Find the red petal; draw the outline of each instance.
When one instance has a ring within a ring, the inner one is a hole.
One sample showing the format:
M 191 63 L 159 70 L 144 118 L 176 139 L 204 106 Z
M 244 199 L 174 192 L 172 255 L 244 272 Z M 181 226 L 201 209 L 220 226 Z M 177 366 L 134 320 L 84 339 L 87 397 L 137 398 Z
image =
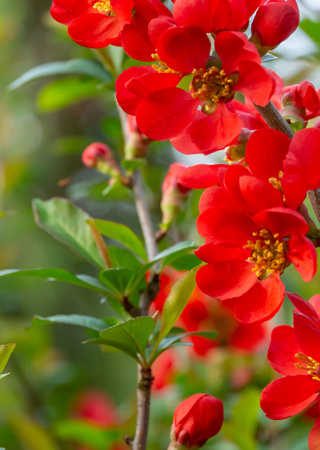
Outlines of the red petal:
M 250 250 L 241 248 L 237 248 L 221 246 L 216 244 L 209 243 L 202 246 L 198 248 L 195 252 L 196 256 L 203 261 L 209 263 L 215 263 L 219 261 L 234 260 L 238 259 L 241 260 L 246 260 L 250 254 Z
M 233 260 L 231 261 L 221 261 L 216 264 L 209 264 L 200 268 L 197 273 L 196 280 L 198 286 L 204 293 L 220 300 L 223 300 L 236 297 L 243 294 L 253 286 L 257 281 L 257 277 L 252 271 L 252 264 L 238 260 Z
M 159 38 L 157 44 L 157 52 L 161 60 L 165 61 L 168 67 L 179 72 L 186 73 L 191 73 L 195 69 L 205 68 L 207 59 L 210 55 L 211 44 L 205 32 L 200 28 L 188 26 L 189 27 L 173 27 L 163 32 Z
M 233 203 L 229 196 L 225 192 L 221 187 L 213 187 L 205 190 L 201 196 L 199 202 L 199 208 L 200 214 L 207 209 L 215 207 L 223 207 L 227 204 L 234 209 L 237 209 L 237 205 Z
M 283 170 L 283 161 L 289 149 L 290 142 L 291 142 L 289 137 L 280 131 L 269 129 L 261 129 L 254 132 L 250 137 L 246 147 L 246 160 L 251 171 L 255 177 L 268 182 L 271 177 L 279 178 L 279 172 Z
M 320 319 L 320 294 L 315 294 L 309 301 L 309 302 L 313 307 L 315 309 L 316 313 Z
M 60 23 L 67 25 L 76 17 L 95 11 L 93 7 L 90 7 L 87 0 L 53 0 L 51 8 L 50 13 L 54 20 Z
M 187 25 L 192 25 L 200 27 L 207 33 L 218 31 L 220 29 L 224 28 L 224 24 L 229 23 L 231 16 L 231 8 L 227 2 L 219 0 L 204 0 L 200 2 L 197 0 L 175 0 L 173 11 L 173 15 L 177 24 L 180 26 Z
M 314 425 L 309 434 L 308 440 L 308 444 L 309 450 L 319 450 L 320 446 L 320 418 L 319 418 L 315 421 Z
M 303 217 L 297 212 L 288 208 L 282 207 L 275 207 L 267 210 L 261 211 L 255 215 L 253 219 L 257 226 L 260 226 L 269 230 L 274 234 L 279 233 L 279 238 L 281 239 L 294 233 L 306 234 L 309 230 L 309 226 Z
M 140 96 L 133 93 L 127 88 L 127 84 L 130 80 L 147 75 L 151 74 L 155 74 L 154 70 L 149 66 L 141 66 L 137 67 L 132 67 L 126 70 L 117 78 L 116 83 L 116 97 L 119 104 L 124 111 L 131 115 L 135 115 L 137 107 L 141 99 Z M 153 84 L 148 85 L 152 89 Z
M 137 13 L 132 17 L 132 22 L 124 27 L 121 34 L 121 44 L 126 53 L 132 58 L 136 59 L 140 61 L 154 61 L 154 58 L 150 55 L 155 53 L 155 49 L 149 37 L 148 32 L 148 23 Z
M 315 274 L 317 269 L 317 252 L 315 247 L 313 243 L 306 237 L 300 234 L 294 233 L 290 238 L 288 243 L 289 249 L 286 255 L 286 259 L 294 264 L 295 268 L 300 274 L 303 280 L 307 282 L 311 280 Z
M 258 281 L 253 287 L 235 302 L 234 309 L 235 316 L 240 322 L 249 323 L 266 321 L 272 318 L 279 310 L 283 302 L 284 296 L 284 286 L 280 279 L 280 277 L 276 275 L 272 275 L 262 281 Z
M 139 129 L 147 136 L 151 139 L 158 140 L 166 140 L 177 136 L 183 132 L 192 121 L 198 108 L 199 102 L 193 99 L 190 94 L 179 88 L 173 88 L 164 89 L 158 90 L 150 94 L 142 100 L 137 110 L 136 117 Z
M 115 17 L 107 16 L 99 13 L 91 13 L 93 14 L 88 14 L 75 18 L 70 24 L 68 28 L 68 33 L 71 38 L 80 45 L 89 48 L 101 48 L 106 46 L 115 41 L 123 27 L 124 23 Z
M 180 174 L 179 179 L 179 183 L 189 188 L 202 189 L 214 186 L 218 183 L 218 174 L 220 167 L 224 167 L 224 164 L 220 164 L 210 165 L 201 164 L 193 166 L 187 168 Z
M 311 128 L 298 131 L 293 138 L 290 146 L 289 153 L 291 153 L 295 156 L 301 167 L 307 186 L 307 190 L 314 190 L 320 186 L 320 174 L 318 168 L 320 164 L 320 154 L 319 150 L 320 146 L 320 130 L 315 128 Z M 304 150 L 308 148 L 308 152 Z
M 285 376 L 269 384 L 262 392 L 260 405 L 268 418 L 275 420 L 285 419 L 301 412 L 311 403 L 317 398 L 318 394 L 317 392 L 320 388 L 320 382 L 312 379 L 309 375 L 295 375 L 293 376 Z
M 217 36 L 215 40 L 215 48 L 222 62 L 222 67 L 228 75 L 229 74 L 238 71 L 240 61 L 253 61 L 260 64 L 261 60 L 255 45 L 248 41 L 248 39 L 244 33 L 236 32 L 222 31 Z
M 294 329 L 296 340 L 302 351 L 306 355 L 320 362 L 320 333 L 319 324 L 306 316 L 305 316 L 295 311 L 293 312 L 294 322 Z
M 110 0 L 110 3 L 114 13 L 118 20 L 123 22 L 124 23 L 129 23 L 131 20 L 132 10 L 134 6 L 134 0 Z
M 218 150 L 224 148 L 232 143 L 239 135 L 242 129 L 242 121 L 235 113 L 229 110 L 224 103 L 218 103 L 214 112 L 210 115 L 203 114 L 204 118 L 195 122 L 190 129 L 190 134 L 191 138 L 199 148 L 205 151 L 213 148 Z
M 249 97 L 252 102 L 261 106 L 266 106 L 269 102 L 275 90 L 275 83 L 273 78 L 267 70 L 258 63 L 253 61 L 244 61 L 239 63 L 239 79 L 232 87 L 233 91 L 238 91 Z
M 304 299 L 298 295 L 290 292 L 286 292 L 286 294 L 289 299 L 294 306 L 297 311 L 306 316 L 307 316 L 315 321 L 319 321 L 319 315 L 316 310 L 313 303 L 318 303 L 320 299 L 320 295 L 319 294 L 314 296 L 309 302 Z
M 287 325 L 283 325 L 275 328 L 272 332 L 270 346 L 268 352 L 268 361 L 272 368 L 284 375 L 294 375 L 303 374 L 299 368 L 294 365 L 300 361 L 294 355 L 302 351 L 301 350 L 296 341 L 293 327 Z
M 246 242 L 252 239 L 252 233 L 257 232 L 257 228 L 254 224 L 250 217 L 238 210 L 218 207 L 211 208 L 201 213 L 197 221 L 197 228 L 200 235 L 206 239 L 218 244 L 236 245 L 240 247 L 248 243 Z
M 156 49 L 158 48 L 157 45 L 158 40 L 160 36 L 164 31 L 173 26 L 175 26 L 174 20 L 172 17 L 166 16 L 160 16 L 156 18 L 151 20 L 148 25 L 148 33 L 151 41 L 155 48 Z

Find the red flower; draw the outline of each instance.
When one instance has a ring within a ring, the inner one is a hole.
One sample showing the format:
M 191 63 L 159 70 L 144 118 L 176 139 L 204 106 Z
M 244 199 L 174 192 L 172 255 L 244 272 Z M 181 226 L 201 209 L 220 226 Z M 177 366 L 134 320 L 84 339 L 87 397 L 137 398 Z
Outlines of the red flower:
M 197 284 L 203 292 L 220 300 L 231 300 L 235 315 L 239 321 L 247 323 L 267 320 L 274 316 L 281 306 L 284 298 L 284 286 L 280 280 L 280 276 L 291 262 L 300 274 L 304 281 L 310 281 L 316 272 L 316 250 L 311 241 L 304 236 L 309 228 L 303 217 L 295 211 L 284 207 L 276 207 L 260 211 L 251 217 L 240 210 L 222 205 L 205 209 L 198 218 L 197 225 L 200 235 L 205 238 L 206 243 L 195 252 L 198 257 L 209 264 L 200 268 L 197 274 Z
M 113 427 L 121 422 L 117 414 L 116 409 L 111 400 L 104 392 L 92 389 L 83 392 L 78 398 L 73 406 L 73 410 L 76 416 L 93 424 L 104 428 L 107 427 Z
M 121 31 L 126 23 L 130 22 L 132 11 L 134 4 L 134 0 L 104 0 L 100 1 L 90 0 L 53 0 L 50 12 L 52 17 L 57 21 L 68 26 L 68 33 L 72 40 L 85 47 L 94 48 L 101 48 L 116 42 Z
M 265 3 L 259 7 L 257 11 L 251 27 L 252 35 L 253 35 L 252 40 L 259 46 L 267 48 L 261 53 L 266 53 L 270 48 L 274 48 L 289 37 L 296 29 L 299 24 L 299 12 L 297 4 L 295 0 L 268 0 L 261 3 Z
M 117 98 L 120 105 L 126 112 L 136 115 L 138 125 L 142 132 L 153 139 L 161 140 L 172 139 L 187 131 L 193 141 L 202 152 L 213 148 L 223 148 L 238 136 L 242 128 L 242 123 L 236 114 L 231 102 L 236 90 L 248 96 L 257 104 L 266 105 L 271 97 L 274 87 L 274 80 L 260 64 L 260 58 L 256 50 L 243 33 L 231 32 L 220 32 L 215 41 L 215 48 L 221 59 L 222 69 L 213 66 L 206 68 L 211 46 L 206 34 L 200 28 L 187 26 L 188 27 L 171 27 L 163 32 L 157 40 L 157 56 L 163 63 L 160 73 L 152 73 L 150 68 L 132 68 L 122 74 L 117 81 Z M 188 92 L 176 87 L 182 77 L 190 74 L 194 75 Z M 236 52 L 237 58 L 232 57 Z M 162 73 L 166 70 L 171 73 Z M 201 105 L 201 111 L 197 110 Z
M 261 407 L 269 418 L 278 420 L 290 417 L 301 412 L 315 401 L 319 402 L 320 376 L 320 295 L 316 295 L 308 302 L 297 295 L 288 293 L 288 297 L 297 309 L 293 312 L 293 327 L 287 325 L 276 327 L 273 331 L 268 356 L 269 363 L 275 370 L 284 376 L 272 382 L 262 391 L 261 400 Z M 319 437 L 319 418 L 309 436 L 309 448 L 314 450 L 318 449 Z
M 307 81 L 304 81 L 298 85 L 287 86 L 282 89 L 284 95 L 282 99 L 283 109 L 281 112 L 284 115 L 287 111 L 290 112 L 290 106 L 292 109 L 292 106 L 298 109 L 298 111 L 306 122 L 307 121 L 320 115 L 320 88 L 317 92 L 313 84 Z
M 183 401 L 176 409 L 174 415 L 171 433 L 171 444 L 168 449 L 189 448 L 199 448 L 203 446 L 207 440 L 214 436 L 220 431 L 223 421 L 223 406 L 222 402 L 214 397 L 204 394 L 195 394 Z
M 152 365 L 152 375 L 154 376 L 154 380 L 151 388 L 155 391 L 161 391 L 174 383 L 175 375 L 181 366 L 181 361 L 180 361 L 178 352 L 173 348 L 171 348 L 166 350 L 156 359 Z

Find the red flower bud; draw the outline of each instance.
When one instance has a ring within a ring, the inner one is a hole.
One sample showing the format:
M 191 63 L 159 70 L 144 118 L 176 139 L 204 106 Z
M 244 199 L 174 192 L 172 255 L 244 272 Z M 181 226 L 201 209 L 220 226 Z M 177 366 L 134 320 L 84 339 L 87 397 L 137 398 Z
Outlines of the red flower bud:
M 297 4 L 295 0 L 270 0 L 258 8 L 257 12 L 252 24 L 251 29 L 254 42 L 260 47 L 268 47 L 262 53 L 266 53 L 270 49 L 274 48 L 289 37 L 296 29 L 299 23 L 299 12 Z
M 124 150 L 126 159 L 145 158 L 148 148 L 151 142 L 151 140 L 141 132 L 137 125 L 136 117 L 131 115 L 127 115 L 126 126 L 126 132 L 127 136 L 125 148 Z
M 121 175 L 121 171 L 116 161 L 114 160 L 111 149 L 106 145 L 102 143 L 96 142 L 87 147 L 82 154 L 82 161 L 85 166 L 91 168 L 95 168 L 99 171 L 103 173 L 112 177 L 116 177 Z
M 223 406 L 222 401 L 212 396 L 205 394 L 195 394 L 182 402 L 175 410 L 173 424 L 171 432 L 171 443 L 168 449 L 196 449 L 202 447 L 208 439 L 214 436 L 220 431 L 223 421 Z

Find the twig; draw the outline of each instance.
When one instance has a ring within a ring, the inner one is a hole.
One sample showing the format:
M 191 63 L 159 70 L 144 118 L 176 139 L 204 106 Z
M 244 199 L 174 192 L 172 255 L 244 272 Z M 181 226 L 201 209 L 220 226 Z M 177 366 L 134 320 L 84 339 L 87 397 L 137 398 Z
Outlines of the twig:
M 254 105 L 267 124 L 272 128 L 280 131 L 284 133 L 291 138 L 295 135 L 293 131 L 286 120 L 282 117 L 280 113 L 271 101 L 264 107 L 258 105 Z
M 281 115 L 272 102 L 269 102 L 268 106 L 263 107 L 256 105 L 255 106 L 258 111 L 263 118 L 270 127 L 277 130 L 281 131 L 291 138 L 291 140 L 294 135 L 294 133 L 290 127 L 287 122 Z M 312 206 L 319 223 L 320 223 L 320 189 L 316 189 L 316 190 L 308 192 L 308 197 Z

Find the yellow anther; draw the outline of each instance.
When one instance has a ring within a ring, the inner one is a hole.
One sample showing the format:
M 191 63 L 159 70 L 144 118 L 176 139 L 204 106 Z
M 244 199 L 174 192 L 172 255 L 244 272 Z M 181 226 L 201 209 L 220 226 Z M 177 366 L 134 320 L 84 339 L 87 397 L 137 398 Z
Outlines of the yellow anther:
M 111 5 L 110 0 L 101 0 L 103 1 L 96 2 L 93 6 L 93 8 L 97 9 L 100 12 L 109 15 L 113 14 L 113 10 Z
M 294 356 L 303 364 L 297 363 L 295 363 L 295 367 L 307 371 L 310 376 L 315 380 L 320 381 L 320 363 L 312 358 L 302 353 L 298 353 Z
M 165 62 L 162 61 L 159 57 L 157 53 L 153 53 L 155 54 L 151 54 L 151 57 L 157 62 L 151 66 L 156 71 L 160 73 L 174 73 L 178 74 L 180 73 L 168 67 Z
M 251 250 L 251 255 L 248 259 L 248 262 L 255 264 L 253 270 L 259 278 L 261 276 L 265 277 L 276 272 L 277 271 L 281 273 L 283 272 L 287 264 L 285 256 L 286 250 L 286 244 L 278 239 L 274 239 L 280 235 L 277 232 L 274 236 L 268 229 L 261 229 L 258 234 L 257 232 L 252 233 L 255 237 L 259 235 L 263 239 L 256 239 L 256 241 L 248 240 L 246 245 L 243 247 Z
M 196 69 L 192 72 L 194 76 L 189 89 L 191 94 L 194 99 L 199 99 L 205 102 L 202 107 L 202 111 L 207 114 L 211 114 L 214 110 L 217 103 L 222 99 L 227 99 L 233 96 L 231 85 L 235 83 L 231 78 L 227 77 L 225 71 L 213 66 L 209 69 Z

